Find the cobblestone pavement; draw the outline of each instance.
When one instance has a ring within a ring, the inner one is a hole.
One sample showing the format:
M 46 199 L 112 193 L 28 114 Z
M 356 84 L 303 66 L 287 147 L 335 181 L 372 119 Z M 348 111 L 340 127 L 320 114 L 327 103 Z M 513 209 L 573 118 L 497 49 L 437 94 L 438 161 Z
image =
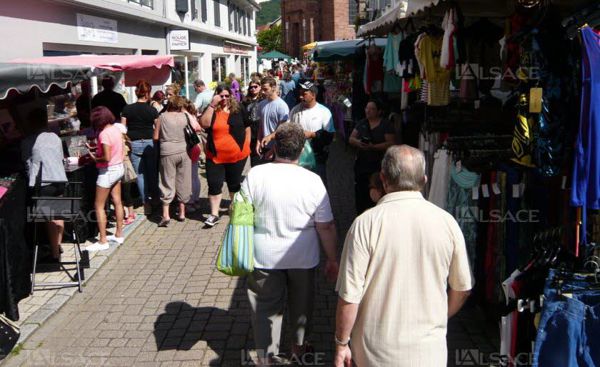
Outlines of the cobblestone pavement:
M 203 228 L 200 214 L 195 213 L 184 223 L 175 222 L 168 228 L 158 228 L 152 221 L 144 221 L 137 229 L 85 286 L 83 293 L 74 295 L 61 310 L 42 325 L 2 366 L 241 366 L 254 357 L 253 353 L 245 352 L 253 348 L 244 279 L 222 275 L 215 269 L 214 263 L 227 218 L 211 230 Z M 328 172 L 330 193 L 341 241 L 354 216 L 352 173 L 352 156 L 340 142 L 333 146 Z M 334 314 L 337 299 L 332 286 L 319 276 L 315 306 L 314 325 L 309 339 L 322 354 L 322 365 L 330 365 L 333 346 Z M 472 348 L 476 345 L 485 351 L 494 347 L 477 312 L 464 312 L 451 323 L 449 333 L 449 353 L 452 360 L 456 348 Z M 287 350 L 287 337 L 283 336 L 282 349 Z M 203 179 L 203 197 L 206 197 L 206 185 Z

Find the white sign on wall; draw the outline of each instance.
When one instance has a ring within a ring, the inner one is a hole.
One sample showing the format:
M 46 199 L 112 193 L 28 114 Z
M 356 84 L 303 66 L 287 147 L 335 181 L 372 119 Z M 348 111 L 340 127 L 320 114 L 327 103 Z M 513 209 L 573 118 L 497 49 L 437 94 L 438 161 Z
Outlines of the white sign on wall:
M 170 30 L 169 35 L 168 41 L 169 41 L 170 50 L 190 50 L 189 34 L 189 30 Z
M 88 41 L 108 43 L 118 43 L 117 21 L 110 19 L 93 16 L 77 13 L 77 23 L 78 39 L 82 41 Z

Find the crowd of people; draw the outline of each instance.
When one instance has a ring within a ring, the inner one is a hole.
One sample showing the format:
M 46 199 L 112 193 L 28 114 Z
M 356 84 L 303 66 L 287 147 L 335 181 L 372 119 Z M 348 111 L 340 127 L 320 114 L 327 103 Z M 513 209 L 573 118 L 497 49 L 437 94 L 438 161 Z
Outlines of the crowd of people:
M 338 236 L 328 194 L 326 164 L 335 133 L 331 111 L 318 101 L 319 90 L 314 80 L 304 78 L 299 66 L 291 67 L 280 82 L 271 70 L 267 75 L 253 74 L 244 97 L 239 92 L 239 84 L 220 85 L 213 91 L 201 80 L 194 81 L 195 101 L 183 97 L 177 83 L 151 95 L 151 86 L 141 79 L 134 90 L 138 101 L 128 105 L 120 94 L 113 91 L 114 83 L 110 78 L 103 79 L 103 91 L 92 98 L 89 120 L 96 134 L 87 146 L 97 168 L 95 207 L 99 232 L 98 241 L 86 249 L 91 252 L 109 249 L 109 241 L 124 243 L 123 227 L 136 218 L 130 193 L 135 184 L 147 215 L 160 206 L 158 227 L 170 226 L 172 203 L 176 201 L 175 220 L 185 222 L 187 213 L 199 210 L 200 188 L 198 168 L 202 161 L 206 171 L 210 209 L 203 223 L 210 228 L 219 223 L 223 186 L 226 182 L 230 198 L 240 190 L 254 207 L 254 271 L 248 276 L 247 287 L 255 345 L 262 365 L 279 364 L 284 302 L 286 298 L 292 332 L 292 353 L 297 356 L 311 355 L 312 348 L 308 342 L 315 298 L 315 286 L 321 246 L 326 256 L 323 272 L 330 281 L 337 281 L 338 300 L 335 335 L 335 366 L 349 366 L 352 359 L 360 366 L 391 366 L 400 365 L 443 366 L 446 359 L 446 321 L 462 307 L 473 285 L 463 236 L 453 216 L 425 200 L 421 193 L 426 182 L 424 153 L 405 145 L 394 145 L 394 132 L 383 113 L 383 105 L 374 99 L 365 108 L 366 119 L 356 123 L 348 142 L 357 149 L 355 177 L 357 217 L 346 236 L 340 263 L 337 250 Z M 27 140 L 24 158 L 28 163 L 31 187 L 39 169 L 48 180 L 65 181 L 60 139 L 43 133 L 45 114 L 31 117 L 33 138 Z M 59 258 L 63 223 L 53 222 L 48 224 L 54 258 Z M 105 207 L 109 196 L 115 210 L 116 232 L 108 237 Z M 59 184 L 45 184 L 46 194 L 60 196 L 63 188 Z M 243 176 L 248 157 L 252 168 Z M 352 351 L 348 346 L 352 334 Z

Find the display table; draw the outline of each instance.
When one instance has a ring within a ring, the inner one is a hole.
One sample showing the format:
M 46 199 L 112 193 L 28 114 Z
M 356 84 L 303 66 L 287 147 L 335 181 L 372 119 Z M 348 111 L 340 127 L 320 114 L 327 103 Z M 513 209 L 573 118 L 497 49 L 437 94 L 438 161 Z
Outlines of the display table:
M 29 296 L 31 290 L 32 248 L 27 242 L 25 236 L 26 208 L 27 187 L 25 178 L 16 175 L 15 179 L 0 200 L 0 313 L 4 313 L 10 319 L 15 321 L 19 320 L 18 302 Z

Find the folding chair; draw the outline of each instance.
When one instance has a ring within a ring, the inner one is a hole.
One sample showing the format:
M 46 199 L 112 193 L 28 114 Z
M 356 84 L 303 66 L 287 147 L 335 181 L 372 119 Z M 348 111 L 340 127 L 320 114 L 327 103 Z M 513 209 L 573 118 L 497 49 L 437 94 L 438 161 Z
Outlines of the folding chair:
M 75 221 L 85 219 L 80 209 L 82 197 L 82 182 L 64 182 L 46 181 L 38 180 L 36 185 L 34 194 L 31 198 L 31 204 L 28 209 L 28 221 L 34 223 L 34 232 L 33 236 L 34 246 L 34 252 L 32 276 L 32 295 L 38 286 L 44 289 L 48 287 L 63 288 L 68 287 L 77 286 L 79 291 L 82 292 L 83 271 L 80 264 L 80 260 L 82 256 L 79 237 L 76 230 Z M 72 235 L 75 243 L 74 248 L 75 261 L 67 262 L 59 262 L 59 264 L 67 274 L 72 281 L 68 282 L 54 282 L 36 283 L 35 279 L 36 275 L 39 244 L 37 233 L 37 224 L 47 222 L 53 220 L 64 220 L 65 224 L 70 222 L 72 230 Z M 45 183 L 65 183 L 65 188 L 63 196 L 58 197 L 46 196 L 40 196 L 40 186 Z M 64 265 L 76 265 L 76 277 L 71 275 Z

